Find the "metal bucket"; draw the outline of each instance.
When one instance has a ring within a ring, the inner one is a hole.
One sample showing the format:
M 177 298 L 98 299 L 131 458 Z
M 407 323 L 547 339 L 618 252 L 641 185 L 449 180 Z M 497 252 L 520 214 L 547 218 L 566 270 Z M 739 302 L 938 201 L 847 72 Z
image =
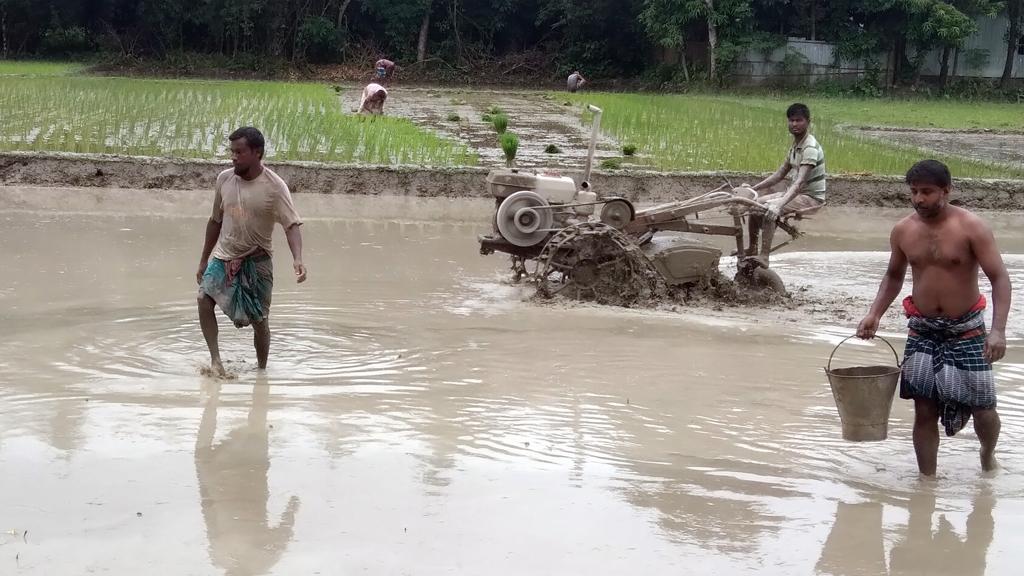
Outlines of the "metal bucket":
M 879 441 L 887 439 L 887 427 L 890 413 L 901 370 L 898 353 L 885 338 L 878 337 L 890 347 L 896 359 L 896 366 L 865 366 L 831 369 L 831 363 L 835 353 L 841 345 L 854 336 L 850 336 L 841 341 L 833 350 L 825 369 L 842 423 L 842 436 L 845 441 Z

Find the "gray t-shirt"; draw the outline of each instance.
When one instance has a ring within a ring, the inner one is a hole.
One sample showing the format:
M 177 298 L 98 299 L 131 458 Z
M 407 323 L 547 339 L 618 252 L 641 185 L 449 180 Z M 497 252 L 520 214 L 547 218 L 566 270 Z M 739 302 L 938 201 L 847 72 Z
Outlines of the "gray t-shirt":
M 295 224 L 301 224 L 301 220 L 294 207 L 287 184 L 277 175 L 265 166 L 262 173 L 254 180 L 248 181 L 236 175 L 232 169 L 224 170 L 217 179 L 211 219 L 222 224 L 220 236 L 212 254 L 213 258 L 228 261 L 243 257 L 261 248 L 268 254 L 272 254 L 272 233 L 275 222 L 286 229 Z
M 579 87 L 581 83 L 582 79 L 581 75 L 577 73 L 573 73 L 568 77 L 567 82 L 567 89 L 570 91 L 576 91 Z

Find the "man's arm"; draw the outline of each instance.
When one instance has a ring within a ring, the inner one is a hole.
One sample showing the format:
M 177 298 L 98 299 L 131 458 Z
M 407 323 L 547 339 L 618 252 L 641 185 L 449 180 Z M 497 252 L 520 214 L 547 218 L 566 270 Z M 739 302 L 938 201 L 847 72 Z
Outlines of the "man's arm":
M 293 257 L 293 267 L 298 283 L 304 282 L 307 276 L 307 272 L 302 260 L 302 249 L 301 224 L 295 223 L 288 227 L 285 231 L 288 244 Z
M 782 180 L 791 168 L 791 166 L 787 158 L 777 171 L 752 187 L 756 192 L 766 188 L 769 188 Z
M 797 175 L 782 197 L 775 201 L 780 208 L 783 207 L 799 194 L 801 193 L 814 167 L 808 164 L 802 164 L 799 168 Z
M 986 340 L 984 354 L 987 361 L 992 362 L 1000 360 L 1005 355 L 1005 331 L 1011 300 L 1011 285 L 1008 273 L 997 247 L 991 228 L 980 218 L 974 217 L 971 226 L 971 246 L 977 261 L 991 283 L 993 304 L 993 319 L 991 329 Z
M 882 279 L 875 299 L 868 313 L 860 323 L 857 332 L 857 336 L 864 339 L 874 338 L 881 317 L 901 290 L 904 283 L 908 261 L 900 246 L 901 224 L 897 224 L 892 231 L 890 237 L 891 253 L 887 269 Z
M 222 222 L 217 222 L 211 217 L 207 223 L 203 248 L 199 265 L 196 276 L 197 284 L 201 284 L 202 277 L 208 265 L 209 258 L 218 240 L 222 226 Z
M 223 172 L 218 176 L 214 191 L 214 196 L 210 218 L 207 223 L 203 248 L 198 269 L 196 274 L 197 284 L 201 284 L 202 277 L 207 267 L 210 256 L 218 240 L 222 228 L 223 216 L 223 211 L 221 189 L 223 182 L 222 178 L 226 172 Z

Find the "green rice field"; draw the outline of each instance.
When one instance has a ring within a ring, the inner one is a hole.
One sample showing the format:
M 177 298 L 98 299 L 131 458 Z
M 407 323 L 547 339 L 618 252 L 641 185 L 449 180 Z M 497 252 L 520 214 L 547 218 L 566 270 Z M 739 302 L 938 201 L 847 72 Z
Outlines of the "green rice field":
M 227 156 L 227 134 L 239 126 L 255 125 L 267 135 L 267 157 L 276 160 L 297 160 L 368 164 L 403 164 L 433 166 L 475 165 L 477 157 L 463 145 L 440 137 L 402 118 L 372 117 L 342 114 L 335 92 L 325 85 L 260 82 L 222 82 L 52 76 L 0 81 L 0 150 L 77 152 L 191 158 L 214 158 Z
M 344 113 L 337 94 L 325 84 L 270 82 L 178 80 L 96 77 L 85 74 L 83 64 L 0 61 L 0 151 L 70 152 L 189 158 L 226 158 L 226 135 L 241 125 L 257 125 L 268 137 L 267 159 L 377 165 L 462 166 L 478 164 L 476 149 L 435 132 L 437 127 L 395 116 L 369 117 Z M 604 108 L 603 130 L 623 145 L 636 145 L 638 153 L 625 164 L 658 170 L 770 172 L 779 166 L 789 142 L 783 111 L 793 98 L 702 95 L 583 93 L 569 97 L 579 107 L 588 102 Z M 810 105 L 814 117 L 812 130 L 825 148 L 829 173 L 892 175 L 903 173 L 908 165 L 922 157 L 922 151 L 857 134 L 846 126 L 884 126 L 918 128 L 1024 131 L 1024 105 L 1004 103 L 972 103 L 942 100 L 878 100 L 810 97 L 798 99 Z M 948 163 L 956 176 L 1024 179 L 1024 163 L 1000 164 L 984 162 L 986 156 L 966 157 L 927 153 Z M 494 99 L 515 119 L 518 105 L 537 94 L 510 92 Z M 552 107 L 561 107 L 565 93 L 544 95 Z M 416 98 L 416 92 L 405 92 L 401 98 Z
M 84 68 L 83 64 L 63 62 L 29 61 L 16 61 L 0 60 L 0 77 L 9 76 L 55 76 L 72 74 L 78 72 Z
M 860 126 L 882 126 L 911 128 L 1024 130 L 1024 105 L 1004 102 L 969 102 L 935 99 L 900 100 L 844 98 L 792 97 L 788 100 L 746 97 L 735 101 L 776 111 L 784 111 L 786 106 L 793 101 L 801 101 L 811 108 L 812 114 L 830 122 Z
M 574 96 L 573 101 L 597 105 L 603 109 L 602 129 L 623 143 L 637 145 L 640 156 L 639 162 L 661 170 L 724 170 L 768 172 L 778 168 L 791 141 L 786 125 L 785 110 L 791 100 L 679 95 L 655 95 L 592 93 Z M 840 100 L 818 101 L 808 99 L 813 118 L 812 131 L 825 149 L 829 173 L 893 175 L 903 173 L 909 165 L 923 156 L 920 151 L 858 136 L 840 129 L 839 125 L 882 125 L 914 127 L 933 117 L 945 128 L 973 128 L 1001 120 L 1007 113 L 1013 118 L 1022 118 L 1024 106 L 1008 111 L 1012 105 L 984 104 Z M 938 154 L 928 154 L 947 163 L 955 175 L 966 177 L 1024 177 L 1024 167 L 998 165 Z

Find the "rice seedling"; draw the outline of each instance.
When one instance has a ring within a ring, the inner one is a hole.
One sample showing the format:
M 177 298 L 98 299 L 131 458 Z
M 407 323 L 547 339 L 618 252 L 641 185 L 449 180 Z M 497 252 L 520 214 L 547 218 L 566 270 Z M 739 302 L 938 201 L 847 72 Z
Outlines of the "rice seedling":
M 602 130 L 622 141 L 627 141 L 645 151 L 645 157 L 639 162 L 656 169 L 699 171 L 728 170 L 769 173 L 780 165 L 791 142 L 786 128 L 784 111 L 789 102 L 687 95 L 652 95 L 592 93 L 584 96 L 573 96 L 576 102 L 597 105 L 603 109 Z M 853 116 L 842 116 L 838 106 L 822 106 L 818 111 L 812 100 L 813 132 L 824 147 L 829 173 L 902 175 L 910 165 L 925 155 L 921 151 L 858 135 L 842 128 Z M 955 175 L 963 177 L 1024 177 L 1024 166 L 995 165 L 944 154 L 927 153 L 948 164 Z M 989 118 L 986 113 L 977 113 L 971 121 L 978 122 Z M 590 114 L 584 111 L 580 121 L 589 126 Z
M 459 114 L 455 113 L 452 113 L 448 114 L 447 119 L 450 122 L 457 122 L 461 121 L 461 118 Z
M 622 168 L 623 163 L 623 159 L 619 158 L 604 158 L 599 164 L 601 168 L 605 169 L 609 169 L 613 170 Z
M 559 154 L 563 152 L 556 144 L 550 144 L 545 147 L 544 152 L 548 154 Z
M 75 77 L 24 77 L 0 81 L 0 150 L 51 151 L 204 158 L 227 157 L 227 134 L 239 126 L 254 125 L 267 135 L 267 158 L 273 160 L 300 160 L 347 163 L 451 166 L 476 164 L 476 157 L 464 145 L 444 139 L 401 118 L 346 115 L 341 112 L 336 95 L 328 86 L 261 82 L 224 82 Z
M 499 139 L 502 150 L 506 158 L 506 163 L 509 168 L 513 167 L 519 144 L 519 139 L 516 134 L 509 132 L 504 132 L 499 135 Z
M 637 147 L 631 144 L 627 144 L 622 147 L 622 152 L 624 156 L 634 156 L 637 151 Z
M 503 114 L 505 113 L 503 109 L 496 105 L 492 105 L 488 110 L 488 114 L 492 115 L 492 116 L 496 115 Z
M 491 115 L 491 122 L 495 130 L 498 134 L 502 134 L 506 132 L 508 124 L 509 118 L 503 113 Z

